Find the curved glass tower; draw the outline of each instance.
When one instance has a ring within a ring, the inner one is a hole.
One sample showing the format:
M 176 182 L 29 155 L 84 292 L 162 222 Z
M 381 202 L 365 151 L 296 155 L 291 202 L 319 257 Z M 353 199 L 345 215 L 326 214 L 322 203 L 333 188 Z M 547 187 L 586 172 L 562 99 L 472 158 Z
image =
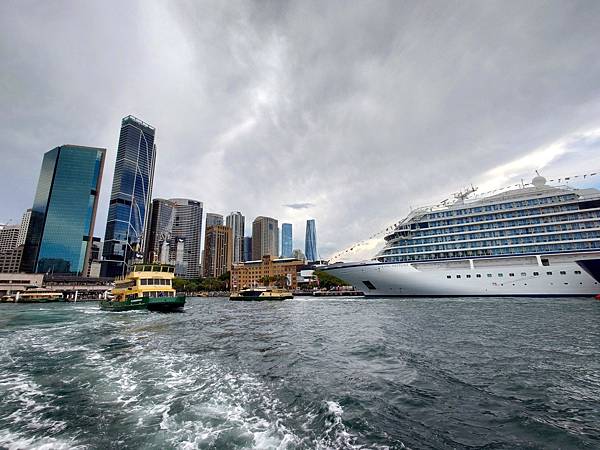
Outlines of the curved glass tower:
M 307 261 L 318 261 L 317 249 L 316 226 L 314 219 L 309 219 L 306 223 L 305 246 L 305 253 Z
M 146 224 L 148 220 L 152 190 L 156 151 L 154 142 L 155 136 L 155 128 L 140 120 L 130 115 L 123 119 L 121 128 L 106 229 L 103 253 L 104 260 L 103 269 L 103 276 L 114 277 L 124 274 L 127 264 L 134 260 L 139 260 L 143 258 L 143 245 L 145 241 Z

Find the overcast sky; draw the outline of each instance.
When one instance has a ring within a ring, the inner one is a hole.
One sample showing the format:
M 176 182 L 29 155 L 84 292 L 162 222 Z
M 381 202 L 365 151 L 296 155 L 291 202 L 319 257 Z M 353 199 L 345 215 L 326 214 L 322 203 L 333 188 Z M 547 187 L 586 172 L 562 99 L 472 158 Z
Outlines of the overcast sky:
M 108 151 L 95 235 L 103 237 L 121 118 L 131 113 L 156 127 L 158 150 L 154 197 L 190 197 L 204 202 L 205 211 L 226 214 L 235 209 L 245 214 L 247 230 L 257 214 L 293 222 L 295 247 L 303 246 L 305 219 L 316 218 L 320 255 L 326 256 L 404 217 L 411 207 L 441 200 L 472 182 L 487 189 L 531 178 L 537 168 L 549 179 L 600 170 L 600 1 L 547 1 L 316 1 L 203 2 L 195 1 L 4 1 L 0 2 L 0 163 L 1 221 L 19 221 L 24 210 L 32 204 L 43 153 L 63 143 L 105 147 Z

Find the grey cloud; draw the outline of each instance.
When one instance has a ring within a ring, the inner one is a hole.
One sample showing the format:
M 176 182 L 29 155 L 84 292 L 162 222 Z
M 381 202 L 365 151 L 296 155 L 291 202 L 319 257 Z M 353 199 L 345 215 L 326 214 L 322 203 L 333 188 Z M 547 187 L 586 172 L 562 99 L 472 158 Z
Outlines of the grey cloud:
M 302 237 L 306 216 L 286 203 L 289 198 L 314 198 L 311 216 L 316 218 L 322 255 L 366 237 L 405 214 L 411 207 L 444 197 L 492 168 L 577 131 L 597 127 L 600 120 L 600 61 L 598 57 L 600 3 L 592 1 L 496 2 L 361 1 L 299 2 L 178 2 L 1 2 L 0 7 L 0 56 L 5 65 L 1 75 L 0 146 L 4 162 L 0 169 L 0 191 L 9 192 L 16 183 L 24 188 L 4 199 L 0 218 L 18 217 L 31 204 L 42 153 L 63 141 L 108 147 L 109 153 L 97 229 L 103 230 L 120 118 L 132 112 L 157 127 L 158 156 L 154 194 L 166 197 L 188 196 L 202 200 L 210 211 L 241 210 L 249 220 L 262 213 L 293 223 L 295 237 Z
M 304 209 L 308 209 L 313 207 L 316 206 L 315 204 L 306 202 L 304 203 L 297 203 L 285 204 L 284 206 L 288 208 L 299 210 Z

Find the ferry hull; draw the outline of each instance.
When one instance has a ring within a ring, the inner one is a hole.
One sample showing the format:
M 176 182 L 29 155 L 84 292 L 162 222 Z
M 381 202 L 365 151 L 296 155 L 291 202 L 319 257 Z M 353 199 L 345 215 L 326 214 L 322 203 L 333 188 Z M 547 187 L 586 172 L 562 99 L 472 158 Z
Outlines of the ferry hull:
M 343 264 L 327 267 L 325 271 L 351 284 L 357 289 L 363 291 L 366 296 L 432 297 L 469 296 L 594 296 L 600 289 L 600 283 L 573 261 L 549 266 L 515 265 L 500 264 L 477 268 L 445 268 L 432 266 L 428 269 L 424 264 L 418 269 L 409 263 L 379 263 Z
M 186 298 L 185 296 L 179 296 L 175 297 L 144 297 L 140 299 L 128 300 L 124 302 L 112 301 L 100 301 L 100 309 L 107 311 L 119 312 L 137 310 L 143 310 L 163 312 L 177 311 L 184 307 Z

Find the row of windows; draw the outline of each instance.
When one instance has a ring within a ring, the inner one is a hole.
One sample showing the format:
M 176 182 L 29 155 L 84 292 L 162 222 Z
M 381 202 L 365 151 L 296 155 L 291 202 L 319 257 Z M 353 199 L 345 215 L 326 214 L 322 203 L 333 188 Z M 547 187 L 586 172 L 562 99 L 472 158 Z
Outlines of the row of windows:
M 438 220 L 427 222 L 421 222 L 410 225 L 413 229 L 446 226 L 485 221 L 495 221 L 503 219 L 542 215 L 578 210 L 578 204 L 565 204 L 567 205 L 562 205 L 543 208 L 522 209 L 508 212 L 471 216 L 462 218 Z
M 515 220 L 507 220 L 495 222 L 484 222 L 476 224 L 464 225 L 434 229 L 425 229 L 406 231 L 398 231 L 391 236 L 406 237 L 422 237 L 455 233 L 503 228 L 510 228 L 522 226 L 548 224 L 552 223 L 569 222 L 576 223 L 583 220 L 600 218 L 600 210 L 588 210 L 590 211 L 575 212 L 563 214 L 524 218 Z
M 495 237 L 514 236 L 538 234 L 583 229 L 600 228 L 600 220 L 589 221 L 573 223 L 574 222 L 560 224 L 530 227 L 515 228 L 509 229 L 498 229 L 487 231 L 459 234 L 445 235 L 437 237 L 405 239 L 399 239 L 389 242 L 387 246 L 400 246 L 413 244 L 414 245 L 443 242 L 451 242 Z
M 532 276 L 540 276 L 540 273 L 536 271 L 532 272 Z M 547 271 L 545 275 L 551 276 L 553 275 L 553 271 Z M 576 270 L 574 272 L 575 275 L 581 275 L 582 271 Z M 527 277 L 527 272 L 521 272 L 520 275 L 522 277 Z M 493 274 L 487 272 L 486 277 L 488 278 L 492 278 Z M 504 273 L 498 273 L 496 277 L 504 277 Z M 508 273 L 508 277 L 515 277 L 515 273 Z M 455 278 L 459 279 L 463 276 L 461 274 L 456 274 Z M 482 278 L 482 274 L 475 274 L 475 278 Z M 566 271 L 560 271 L 559 274 L 562 275 L 567 275 Z M 464 278 L 470 278 L 473 276 L 470 274 L 466 274 Z M 446 275 L 446 278 L 450 279 L 453 277 L 450 275 Z
M 556 196 L 532 199 L 496 204 L 473 207 L 456 210 L 452 210 L 428 214 L 425 218 L 430 219 L 434 219 L 479 213 L 499 210 L 519 208 L 530 206 L 543 205 L 551 203 L 556 203 L 573 200 L 577 198 L 577 194 L 568 194 L 564 195 Z
M 587 231 L 585 232 L 577 232 L 561 234 L 549 234 L 534 236 L 474 241 L 470 241 L 455 243 L 432 245 L 414 245 L 403 247 L 394 247 L 384 250 L 383 255 L 399 254 L 422 253 L 439 251 L 458 250 L 462 250 L 500 246 L 508 246 L 538 243 L 544 243 L 562 241 L 569 241 L 600 238 L 600 231 Z
M 405 255 L 380 256 L 378 260 L 384 262 L 405 262 L 456 259 L 478 257 L 501 256 L 511 256 L 527 254 L 534 254 L 564 252 L 582 250 L 584 251 L 596 249 L 600 249 L 600 241 L 587 241 L 585 242 L 573 242 L 561 244 L 553 244 L 511 247 L 477 249 L 458 251 L 449 251 L 433 253 L 428 253 Z
M 171 284 L 171 280 L 167 279 L 141 279 L 140 282 L 141 285 L 166 285 L 170 286 Z

